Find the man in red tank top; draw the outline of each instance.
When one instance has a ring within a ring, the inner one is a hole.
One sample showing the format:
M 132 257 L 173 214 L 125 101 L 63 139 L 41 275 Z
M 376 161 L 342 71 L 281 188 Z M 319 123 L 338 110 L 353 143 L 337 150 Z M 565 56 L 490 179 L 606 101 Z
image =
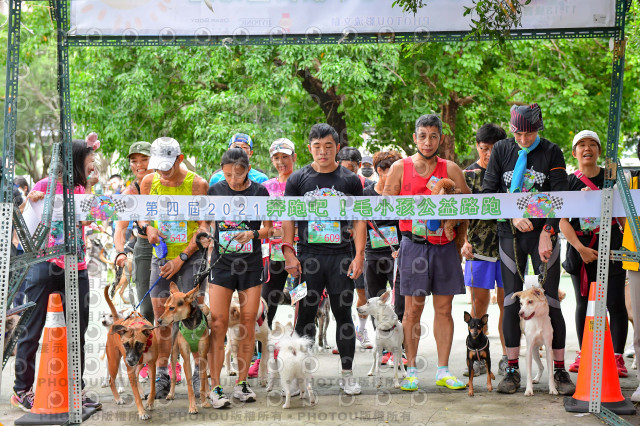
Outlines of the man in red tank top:
M 403 391 L 414 391 L 418 389 L 416 359 L 420 335 L 420 320 L 426 297 L 432 295 L 435 313 L 433 327 L 438 355 L 438 369 L 435 384 L 452 389 L 464 389 L 465 385 L 449 372 L 448 363 L 453 338 L 454 326 L 451 314 L 453 295 L 465 293 L 463 274 L 455 244 L 446 238 L 438 221 L 433 221 L 422 220 L 400 220 L 400 229 L 403 237 L 399 249 L 398 267 L 400 274 L 400 294 L 405 297 L 405 310 L 403 319 L 404 341 L 408 361 L 407 376 L 400 386 Z M 448 178 L 453 180 L 462 193 L 471 194 L 460 168 L 454 163 L 436 156 L 443 137 L 441 119 L 435 115 L 422 115 L 416 122 L 413 138 L 417 148 L 417 153 L 392 165 L 382 195 L 431 195 L 431 188 L 437 179 Z

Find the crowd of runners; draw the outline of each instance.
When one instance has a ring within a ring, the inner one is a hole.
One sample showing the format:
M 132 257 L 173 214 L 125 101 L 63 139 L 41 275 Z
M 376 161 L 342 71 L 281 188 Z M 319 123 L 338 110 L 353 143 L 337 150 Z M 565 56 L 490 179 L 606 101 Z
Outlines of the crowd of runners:
M 255 346 L 255 320 L 263 298 L 267 303 L 267 324 L 271 327 L 279 305 L 285 303 L 287 279 L 306 283 L 307 293 L 296 308 L 295 331 L 302 336 L 316 337 L 315 319 L 320 301 L 327 297 L 336 327 L 336 350 L 341 362 L 341 389 L 351 396 L 362 391 L 352 370 L 357 340 L 365 348 L 373 347 L 366 328 L 368 317 L 353 315 L 353 307 L 392 288 L 394 309 L 404 328 L 404 357 L 408 375 L 400 382 L 403 392 L 419 389 L 417 355 L 421 334 L 420 323 L 427 296 L 435 311 L 432 328 L 437 348 L 436 385 L 456 390 L 466 387 L 448 368 L 455 324 L 451 314 L 453 297 L 471 290 L 473 318 L 486 314 L 493 289 L 500 309 L 499 328 L 501 347 L 493 352 L 500 359 L 498 393 L 515 393 L 520 387 L 519 351 L 521 335 L 518 300 L 510 296 L 522 290 L 528 259 L 543 281 L 553 330 L 554 380 L 560 394 L 572 395 L 576 389 L 568 371 L 577 372 L 580 367 L 580 353 L 569 367 L 565 367 L 566 328 L 558 294 L 562 265 L 571 277 L 576 297 L 576 332 L 581 343 L 590 283 L 596 280 L 599 218 L 471 220 L 461 254 L 444 232 L 440 220 L 328 221 L 311 218 L 307 221 L 156 221 L 118 222 L 115 234 L 115 265 L 122 267 L 127 259 L 126 232 L 134 227 L 137 241 L 133 249 L 134 276 L 141 314 L 151 322 L 163 315 L 172 280 L 186 292 L 199 284 L 198 302 L 203 303 L 208 293 L 212 335 L 208 365 L 212 391 L 209 396 L 214 407 L 226 407 L 228 400 L 220 380 L 231 299 L 237 290 L 241 308 L 241 321 L 247 329 L 238 350 L 238 377 L 232 395 L 242 401 L 254 401 L 256 397 L 247 380 L 256 376 L 263 348 Z M 413 135 L 415 153 L 406 157 L 391 149 L 363 157 L 357 149 L 341 145 L 340 135 L 328 124 L 314 124 L 305 143 L 282 138 L 272 142 L 268 152 L 277 175 L 272 178 L 251 166 L 254 146 L 249 134 L 233 134 L 219 163 L 220 169 L 208 180 L 185 168 L 179 141 L 166 137 L 132 144 L 127 156 L 135 180 L 122 193 L 137 195 L 289 196 L 363 196 L 429 195 L 437 180 L 449 177 L 463 194 L 599 190 L 604 185 L 604 169 L 597 164 L 603 147 L 596 132 L 581 130 L 573 139 L 571 155 L 577 159 L 578 171 L 567 176 L 563 150 L 539 134 L 544 128 L 540 106 L 533 104 L 511 108 L 508 133 L 496 124 L 485 124 L 476 131 L 477 161 L 464 169 L 438 155 L 443 136 L 442 123 L 436 114 L 418 117 Z M 32 405 L 35 358 L 45 319 L 48 294 L 64 290 L 64 261 L 56 259 L 30 267 L 25 294 L 38 305 L 18 343 L 13 405 L 28 409 Z M 624 282 L 628 274 L 634 311 L 640 324 L 640 276 L 637 263 L 610 262 L 608 307 L 619 376 L 628 375 L 623 357 L 628 329 Z M 170 386 L 168 363 L 171 349 L 171 327 L 159 327 L 154 331 L 160 338 L 155 398 L 165 398 Z M 92 147 L 74 140 L 76 194 L 91 191 Z M 88 312 L 88 280 L 79 229 L 79 273 L 81 308 L 81 350 L 83 354 Z M 623 218 L 613 220 L 611 248 L 636 250 L 627 225 Z M 214 236 L 205 256 L 195 239 L 200 232 Z M 296 150 L 308 150 L 314 160 L 309 164 L 298 164 Z M 558 235 L 561 231 L 568 243 L 566 259 L 561 259 Z M 208 375 L 195 368 L 193 373 L 194 391 Z M 212 269 L 207 278 L 196 282 L 205 261 Z M 44 193 L 48 179 L 36 183 L 33 191 Z M 269 243 L 269 257 L 263 259 L 263 243 Z M 640 338 L 635 337 L 635 352 L 640 357 Z M 486 369 L 476 364 L 474 374 L 486 374 Z M 84 398 L 85 406 L 99 406 L 97 402 Z M 166 243 L 166 252 L 158 252 L 161 239 Z M 640 401 L 640 388 L 633 396 Z M 390 352 L 381 361 L 389 362 Z

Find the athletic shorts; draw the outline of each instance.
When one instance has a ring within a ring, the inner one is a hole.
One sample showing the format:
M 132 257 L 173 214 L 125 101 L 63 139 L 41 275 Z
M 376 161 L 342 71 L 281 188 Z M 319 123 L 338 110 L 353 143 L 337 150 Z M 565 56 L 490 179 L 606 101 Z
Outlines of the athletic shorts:
M 400 274 L 400 294 L 404 296 L 454 295 L 465 293 L 464 278 L 455 243 L 451 243 L 444 245 L 435 245 L 412 242 L 409 238 L 403 237 L 399 248 L 398 267 Z
M 302 269 L 302 274 L 301 281 L 307 283 L 307 295 L 318 299 L 325 287 L 329 295 L 341 294 L 345 290 L 354 290 L 354 280 L 348 277 L 347 273 L 349 266 L 352 261 L 352 257 L 349 253 L 329 254 L 316 254 L 300 253 L 298 256 Z
M 160 278 L 160 272 L 159 259 L 154 255 L 151 261 L 151 270 L 149 282 L 150 288 L 159 279 L 158 283 L 150 290 L 150 297 L 155 298 L 168 298 L 170 294 L 170 282 L 175 282 L 182 291 L 186 293 L 194 288 L 195 277 L 201 269 L 206 269 L 206 259 L 203 259 L 200 250 L 189 258 L 183 265 L 180 271 L 170 279 Z M 204 296 L 204 284 L 202 284 L 198 295 Z M 207 281 L 205 279 L 203 283 Z
M 464 274 L 465 278 L 465 285 L 469 287 L 481 288 L 485 289 L 492 290 L 496 287 L 503 288 L 503 285 L 501 273 L 501 266 L 500 261 L 492 262 L 480 260 L 467 260 L 465 263 L 465 270 Z
M 260 285 L 264 282 L 264 270 L 250 271 L 244 271 L 242 274 L 228 269 L 224 269 L 212 268 L 209 280 L 210 285 L 216 285 L 233 290 L 242 291 Z
M 365 263 L 364 275 L 367 292 L 367 298 L 378 297 L 386 291 L 388 282 L 394 288 L 394 260 L 391 256 L 370 260 L 366 260 Z

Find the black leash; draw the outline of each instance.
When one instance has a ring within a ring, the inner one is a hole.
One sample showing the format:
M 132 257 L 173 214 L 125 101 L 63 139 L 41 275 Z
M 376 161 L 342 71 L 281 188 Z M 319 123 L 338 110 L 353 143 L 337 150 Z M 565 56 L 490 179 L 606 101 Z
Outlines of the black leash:
M 517 243 L 516 236 L 517 230 L 513 224 L 512 220 L 508 219 L 510 224 L 513 235 L 513 240 L 514 260 L 516 268 L 517 273 L 523 282 L 523 287 L 525 281 L 523 273 L 519 267 L 517 253 Z M 538 278 L 540 288 L 544 288 L 544 284 L 546 283 L 548 267 L 548 263 L 542 261 L 542 269 Z

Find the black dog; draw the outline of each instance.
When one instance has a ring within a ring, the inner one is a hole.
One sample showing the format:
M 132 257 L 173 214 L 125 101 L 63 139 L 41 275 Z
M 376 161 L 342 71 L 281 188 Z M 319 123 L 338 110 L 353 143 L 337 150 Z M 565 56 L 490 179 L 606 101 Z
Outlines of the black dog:
M 468 324 L 469 334 L 466 340 L 467 352 L 466 360 L 469 373 L 468 392 L 469 396 L 474 396 L 473 384 L 474 370 L 474 362 L 486 363 L 487 371 L 487 388 L 490 393 L 492 390 L 492 384 L 491 380 L 496 378 L 491 371 L 491 362 L 489 348 L 489 339 L 484 333 L 484 329 L 488 321 L 488 314 L 483 315 L 481 319 L 473 318 L 468 312 L 464 312 L 464 321 Z

